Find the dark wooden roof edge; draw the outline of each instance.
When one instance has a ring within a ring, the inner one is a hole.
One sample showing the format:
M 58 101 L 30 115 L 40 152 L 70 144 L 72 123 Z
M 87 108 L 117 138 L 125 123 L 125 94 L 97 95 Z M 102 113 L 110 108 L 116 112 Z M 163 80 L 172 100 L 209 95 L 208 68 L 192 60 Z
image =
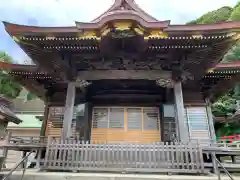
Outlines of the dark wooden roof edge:
M 17 64 L 13 64 L 5 62 L 1 62 L 0 60 L 0 69 L 8 70 L 13 71 L 23 71 L 38 72 L 39 70 L 38 66 L 36 65 L 31 65 Z M 226 69 L 240 69 L 240 60 L 238 61 L 226 63 L 220 63 L 216 65 L 213 69 L 217 70 Z
M 108 22 L 116 20 L 120 20 L 118 21 L 125 19 L 132 20 L 137 22 L 142 26 L 146 28 L 164 29 L 168 27 L 170 23 L 170 21 L 168 20 L 164 21 L 160 21 L 152 22 L 146 21 L 139 16 L 136 12 L 128 10 L 129 11 L 125 11 L 121 10 L 122 11 L 117 11 L 113 13 L 115 14 L 107 14 L 106 16 L 102 17 L 101 21 L 94 23 L 89 22 L 91 23 L 76 22 L 76 25 L 78 29 L 96 29 L 100 28 L 106 24 Z
M 19 124 L 23 122 L 23 121 L 14 115 L 10 115 L 0 111 L 0 113 L 1 115 L 6 117 L 7 118 L 3 120 L 7 120 L 8 122 L 12 122 L 16 124 Z
M 141 18 L 146 20 L 149 21 L 157 22 L 158 20 L 152 16 L 147 13 L 136 4 L 134 0 L 115 0 L 114 4 L 106 11 L 96 18 L 90 22 L 95 23 L 96 23 L 102 20 L 103 17 L 110 13 L 111 14 L 113 15 L 117 10 L 121 10 L 121 6 L 124 7 L 124 5 L 128 5 L 131 9 L 137 13 Z
M 224 63 L 220 63 L 215 66 L 215 69 L 240 69 L 240 60 L 237 60 L 239 61 Z
M 31 65 L 17 64 L 13 64 L 5 62 L 0 61 L 0 69 L 14 71 L 24 71 L 33 72 L 37 72 L 39 69 L 37 65 Z
M 8 22 L 3 21 L 3 23 L 7 32 L 12 35 L 24 33 L 37 33 L 35 34 L 42 33 L 46 33 L 50 35 L 54 33 L 78 33 L 79 31 L 76 26 L 57 27 L 47 27 L 35 26 L 31 26 L 16 24 Z
M 22 120 L 21 120 L 13 113 L 12 108 L 12 100 L 9 100 L 11 99 L 5 97 L 2 95 L 0 95 L 0 114 L 6 118 L 3 119 L 4 121 L 13 122 L 17 124 L 18 124 L 22 122 Z
M 10 35 L 14 35 L 29 34 L 37 35 L 42 34 L 53 35 L 61 33 L 64 34 L 75 33 L 79 33 L 82 31 L 79 29 L 97 29 L 109 21 L 114 20 L 118 20 L 127 19 L 134 20 L 138 22 L 145 27 L 159 29 L 161 29 L 166 32 L 183 32 L 183 33 L 196 31 L 196 32 L 201 34 L 201 32 L 203 33 L 221 30 L 223 31 L 236 30 L 240 30 L 240 21 L 233 21 L 225 22 L 214 24 L 208 24 L 186 25 L 169 25 L 170 21 L 147 22 L 145 20 L 133 13 L 133 14 L 129 12 L 123 12 L 121 13 L 107 16 L 97 23 L 88 23 L 76 22 L 76 26 L 62 27 L 46 27 L 34 26 L 30 26 L 15 24 L 7 22 L 3 22 L 6 30 Z
M 167 31 L 206 31 L 223 30 L 227 30 L 236 29 L 240 30 L 240 21 L 229 21 L 225 22 L 221 22 L 212 24 L 194 24 L 176 25 L 170 25 L 164 30 Z

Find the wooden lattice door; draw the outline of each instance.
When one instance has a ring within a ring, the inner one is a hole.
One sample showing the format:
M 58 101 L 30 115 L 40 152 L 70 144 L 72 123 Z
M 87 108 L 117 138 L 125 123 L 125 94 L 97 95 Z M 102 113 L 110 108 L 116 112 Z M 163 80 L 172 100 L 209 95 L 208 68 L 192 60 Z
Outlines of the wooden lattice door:
M 159 112 L 158 108 L 152 107 L 93 107 L 93 117 L 91 138 L 93 141 L 110 142 L 132 142 L 143 143 L 161 141 L 160 130 L 160 125 Z

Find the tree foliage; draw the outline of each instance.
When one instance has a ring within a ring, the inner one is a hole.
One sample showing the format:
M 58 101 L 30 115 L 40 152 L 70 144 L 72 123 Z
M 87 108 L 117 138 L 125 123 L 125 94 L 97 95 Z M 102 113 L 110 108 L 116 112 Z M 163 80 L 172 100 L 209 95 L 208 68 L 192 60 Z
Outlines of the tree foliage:
M 5 71 L 4 70 L 0 70 L 0 94 L 5 96 L 6 97 L 10 99 L 15 99 L 18 95 L 19 97 L 20 92 L 22 91 L 22 87 L 18 82 L 14 80 L 14 78 Z M 0 61 L 6 62 L 9 63 L 13 63 L 13 61 L 11 57 L 6 53 L 2 51 L 0 51 Z M 36 95 L 33 94 L 27 91 L 25 100 L 28 101 L 36 98 Z
M 13 77 L 8 74 L 4 70 L 0 70 L 0 94 L 3 95 L 8 98 L 13 99 L 17 97 L 22 89 L 22 88 L 19 83 L 14 80 Z M 0 60 L 5 62 L 12 63 L 13 61 L 11 57 L 6 53 L 4 52 L 0 52 Z
M 231 15 L 231 14 L 233 10 L 233 8 L 225 6 L 226 7 L 223 7 L 219 9 L 209 12 L 203 15 L 199 18 L 196 20 L 191 21 L 187 24 L 208 24 L 217 23 L 225 21 L 227 21 Z
M 234 8 L 232 11 L 231 16 L 230 14 L 229 20 L 234 21 L 240 20 L 240 2 L 238 2 L 238 3 Z

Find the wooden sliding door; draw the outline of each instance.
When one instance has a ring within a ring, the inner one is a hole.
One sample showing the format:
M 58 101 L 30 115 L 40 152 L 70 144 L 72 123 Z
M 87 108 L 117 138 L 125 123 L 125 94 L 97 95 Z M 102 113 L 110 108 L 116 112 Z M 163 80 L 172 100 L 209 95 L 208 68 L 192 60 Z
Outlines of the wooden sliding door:
M 94 141 L 109 142 L 130 142 L 143 143 L 161 141 L 160 132 L 160 128 L 159 109 L 155 107 L 94 107 L 93 110 L 92 126 L 92 130 L 91 139 Z

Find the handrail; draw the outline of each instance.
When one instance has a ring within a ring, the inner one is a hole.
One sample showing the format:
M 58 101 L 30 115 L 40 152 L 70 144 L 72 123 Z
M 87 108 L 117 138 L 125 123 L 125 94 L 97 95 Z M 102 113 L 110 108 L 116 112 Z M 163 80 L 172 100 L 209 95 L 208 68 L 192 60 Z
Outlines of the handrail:
M 216 162 L 222 167 L 226 175 L 227 174 L 231 180 L 235 180 L 234 179 L 227 169 L 225 168 L 217 158 L 215 158 Z M 220 180 L 220 172 L 218 169 L 218 179 Z
M 27 166 L 28 160 L 28 156 L 25 160 L 24 167 L 21 178 L 20 180 L 23 180 L 23 178 L 25 174 Z M 31 154 L 31 153 L 30 152 L 30 154 Z
M 30 151 L 30 153 L 25 156 L 19 163 L 14 166 L 15 167 L 11 169 L 11 171 L 1 180 L 7 180 L 12 174 L 24 161 L 28 159 L 29 155 L 33 152 L 35 151 L 32 151 L 34 150 Z M 24 173 L 25 173 L 26 165 L 25 165 L 22 177 L 23 177 Z

